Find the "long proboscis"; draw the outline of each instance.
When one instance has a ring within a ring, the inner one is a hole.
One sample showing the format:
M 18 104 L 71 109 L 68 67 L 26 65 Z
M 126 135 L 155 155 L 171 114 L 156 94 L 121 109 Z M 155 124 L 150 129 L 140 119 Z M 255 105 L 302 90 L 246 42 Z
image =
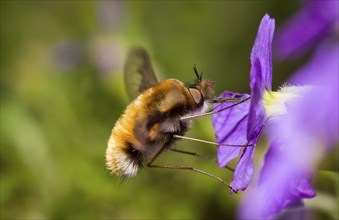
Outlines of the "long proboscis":
M 218 113 L 233 107 L 242 103 L 246 101 L 250 100 L 251 97 L 247 97 L 249 98 L 242 99 L 238 102 L 234 104 L 218 110 L 217 111 L 213 111 L 205 113 L 194 115 L 184 116 L 179 119 L 181 120 L 193 119 L 196 118 L 206 116 Z
M 180 139 L 189 140 L 198 142 L 205 143 L 213 145 L 222 146 L 239 147 L 243 148 L 244 147 L 255 147 L 255 144 L 241 144 L 243 145 L 239 144 L 232 144 L 220 143 L 209 141 L 199 139 L 185 136 L 177 135 L 173 135 L 173 137 Z
M 255 144 L 248 144 L 248 143 L 240 145 L 238 144 L 232 144 L 220 143 L 209 141 L 199 139 L 185 136 L 175 135 L 174 136 L 175 138 L 189 140 L 198 142 L 205 143 L 218 146 L 222 146 L 239 147 L 243 148 L 244 147 L 255 147 Z M 217 111 L 213 111 L 201 114 L 189 116 L 185 116 L 180 119 L 182 120 L 192 119 L 196 118 L 209 115 L 215 114 L 223 111 L 233 107 L 242 103 L 249 100 L 251 98 L 249 97 L 247 98 L 242 99 L 241 100 L 234 104 L 218 110 Z M 237 99 L 231 98 L 232 102 L 233 101 Z

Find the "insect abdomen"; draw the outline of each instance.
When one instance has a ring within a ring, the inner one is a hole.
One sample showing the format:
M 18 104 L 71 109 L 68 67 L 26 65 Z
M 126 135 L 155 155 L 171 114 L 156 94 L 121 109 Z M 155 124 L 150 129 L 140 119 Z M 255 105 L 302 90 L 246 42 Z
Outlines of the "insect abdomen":
M 188 112 L 193 111 L 196 107 L 194 102 L 187 91 L 185 85 L 181 82 L 177 80 L 165 80 L 148 89 L 140 95 L 127 107 L 124 113 L 119 119 L 113 128 L 111 136 L 109 140 L 106 155 L 106 161 L 108 169 L 120 176 L 130 177 L 135 175 L 141 166 L 144 158 L 149 159 L 153 157 L 162 146 L 168 146 L 174 141 L 173 134 L 182 134 L 190 128 L 190 120 L 184 122 L 180 120 L 180 117 Z

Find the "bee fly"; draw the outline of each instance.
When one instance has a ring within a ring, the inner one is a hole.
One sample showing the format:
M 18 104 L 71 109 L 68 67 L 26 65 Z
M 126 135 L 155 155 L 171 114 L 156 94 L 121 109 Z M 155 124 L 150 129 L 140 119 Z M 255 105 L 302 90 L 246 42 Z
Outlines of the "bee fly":
M 127 107 L 124 112 L 113 127 L 106 152 L 106 163 L 108 170 L 123 178 L 135 176 L 146 160 L 148 167 L 173 169 L 190 170 L 207 175 L 218 180 L 233 190 L 232 187 L 220 178 L 201 170 L 192 167 L 184 166 L 163 166 L 152 164 L 155 160 L 164 150 L 169 149 L 175 140 L 180 139 L 186 139 L 218 145 L 217 143 L 200 140 L 183 136 L 185 132 L 191 128 L 193 118 L 212 113 L 208 111 L 211 103 L 221 101 L 214 98 L 214 90 L 215 82 L 208 80 L 203 80 L 195 65 L 194 70 L 197 78 L 194 83 L 187 85 L 176 79 L 170 79 L 158 82 L 154 73 L 148 53 L 143 48 L 134 48 L 128 55 L 124 70 L 125 84 L 129 97 L 134 99 Z M 174 150 L 181 153 L 195 154 L 186 151 Z M 247 100 L 236 100 L 238 104 Z

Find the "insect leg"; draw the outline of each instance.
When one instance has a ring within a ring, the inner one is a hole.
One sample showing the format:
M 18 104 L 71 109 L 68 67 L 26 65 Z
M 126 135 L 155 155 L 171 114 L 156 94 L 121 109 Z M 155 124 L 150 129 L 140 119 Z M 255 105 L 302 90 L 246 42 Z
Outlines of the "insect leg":
M 221 178 L 209 173 L 195 168 L 190 166 L 179 166 L 161 165 L 156 165 L 152 163 L 155 161 L 155 160 L 161 153 L 166 147 L 166 145 L 165 145 L 147 162 L 147 166 L 153 168 L 173 169 L 180 170 L 188 170 L 203 174 L 217 180 L 228 187 L 229 188 L 234 192 L 237 193 L 237 191 L 233 189 L 231 185 L 227 183 L 223 180 Z
M 227 183 L 223 180 L 221 178 L 209 173 L 202 170 L 197 169 L 193 167 L 187 166 L 178 166 L 158 165 L 148 164 L 149 167 L 156 168 L 170 169 L 183 170 L 188 170 L 203 174 L 210 177 L 215 179 L 217 180 L 228 187 L 229 188 L 235 193 L 237 193 L 237 191 L 233 189 L 231 185 Z
M 186 151 L 174 148 L 170 148 L 170 150 L 174 152 L 186 154 L 198 157 L 199 158 L 200 158 L 211 161 L 216 162 L 216 160 L 205 155 L 199 154 L 194 152 Z
M 193 152 L 181 150 L 174 148 L 170 148 L 170 150 L 174 152 L 186 154 L 194 156 L 207 160 L 217 162 L 216 159 L 213 159 L 205 155 L 200 154 Z M 225 166 L 225 168 L 233 172 L 234 172 L 234 169 L 230 168 L 229 166 Z

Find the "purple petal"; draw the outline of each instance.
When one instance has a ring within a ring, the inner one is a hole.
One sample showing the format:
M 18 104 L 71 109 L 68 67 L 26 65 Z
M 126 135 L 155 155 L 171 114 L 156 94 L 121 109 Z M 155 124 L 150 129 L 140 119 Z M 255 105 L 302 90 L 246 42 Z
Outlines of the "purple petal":
M 298 166 L 298 161 L 294 160 L 296 158 L 290 156 L 291 150 L 290 145 L 286 145 L 278 141 L 272 143 L 266 156 L 264 166 L 260 178 L 260 182 L 246 194 L 241 204 L 239 215 L 240 219 L 260 219 L 267 218 L 272 215 L 280 212 L 282 209 L 287 208 L 302 206 L 303 204 L 301 200 L 303 198 L 310 198 L 315 196 L 314 192 L 309 182 L 310 180 L 308 174 L 303 168 Z M 307 156 L 307 152 L 303 152 L 308 148 L 302 148 L 302 150 L 297 149 L 292 153 L 302 154 Z
M 260 80 L 259 77 L 251 81 L 255 83 L 254 84 L 253 91 L 252 92 L 250 106 L 248 124 L 246 134 L 247 132 L 247 137 L 248 143 L 252 144 L 256 144 L 260 136 L 265 124 L 265 110 L 262 101 L 263 92 L 261 90 Z
M 234 175 L 233 177 L 232 186 L 235 191 L 241 190 L 245 190 L 248 186 L 253 176 L 254 170 L 254 165 L 253 161 L 254 153 L 254 148 L 256 147 L 249 147 L 245 148 L 241 157 L 235 169 Z
M 332 30 L 334 32 L 336 22 L 338 22 L 338 15 L 339 1 L 308 1 L 304 8 L 292 17 L 281 29 L 277 34 L 277 38 L 274 45 L 276 50 L 275 51 L 278 58 L 283 59 L 289 58 L 303 54 L 309 47 L 314 46 L 316 42 L 329 35 Z
M 254 85 L 253 79 L 260 79 L 259 83 L 262 87 L 261 86 L 262 92 L 266 88 L 271 90 L 272 78 L 272 43 L 275 26 L 275 20 L 271 18 L 266 13 L 261 21 L 250 57 L 252 66 L 250 74 L 251 83 L 250 84 L 251 89 L 253 89 Z
M 220 143 L 228 144 L 243 145 L 247 143 L 246 134 L 248 119 L 249 102 L 245 102 L 228 109 L 220 112 L 212 116 L 212 123 L 215 131 L 217 142 Z M 218 163 L 219 167 L 223 167 L 227 165 L 230 161 L 238 156 L 243 148 L 239 147 L 222 146 L 218 146 L 217 150 L 218 154 Z M 246 98 L 250 96 L 246 94 L 237 94 L 230 92 L 225 92 L 219 97 L 225 98 L 229 98 L 233 97 L 238 98 Z M 224 104 L 216 104 L 215 111 L 228 107 L 235 104 L 235 102 L 225 102 Z
M 212 120 L 218 143 L 237 144 L 255 144 L 259 138 L 264 127 L 265 115 L 265 111 L 261 102 L 263 93 L 265 89 L 271 90 L 272 78 L 272 55 L 271 48 L 275 24 L 275 21 L 266 14 L 261 21 L 253 48 L 251 54 L 251 63 L 252 65 L 250 75 L 251 99 L 251 103 L 243 103 L 223 112 L 213 115 Z M 249 147 L 244 150 L 235 170 L 232 185 L 235 190 L 242 190 L 246 189 L 253 175 L 253 163 L 254 147 Z M 231 160 L 238 156 L 241 152 L 241 148 L 231 147 L 226 147 L 218 146 L 218 163 L 220 167 L 224 166 Z M 233 94 L 229 92 L 222 95 L 224 97 L 229 97 L 235 94 Z M 222 107 L 230 106 L 232 103 L 225 103 Z M 244 97 L 244 95 L 239 95 Z
M 310 183 L 312 176 L 313 169 L 317 166 L 323 155 L 331 145 L 332 148 L 338 141 L 338 117 L 339 113 L 337 100 L 339 99 L 338 88 L 338 59 L 336 59 L 339 55 L 338 44 L 330 46 L 326 45 L 320 48 L 316 55 L 307 66 L 298 71 L 291 81 L 296 82 L 300 84 L 305 83 L 315 85 L 299 100 L 289 107 L 289 112 L 284 116 L 277 120 L 275 125 L 269 128 L 273 133 L 277 134 L 266 155 L 259 182 L 250 193 L 246 194 L 242 202 L 239 214 L 240 218 L 265 218 L 273 214 L 280 212 L 282 209 L 302 205 L 302 199 L 314 197 L 316 194 Z
M 299 69 L 288 81 L 289 84 L 300 85 L 306 84 L 317 85 L 324 85 L 325 81 L 334 80 L 327 77 L 331 76 L 334 77 L 338 77 L 338 62 L 338 58 L 339 44 L 336 42 L 329 41 L 322 44 L 317 50 L 315 54 L 308 63 L 308 64 Z
M 260 24 L 254 45 L 252 49 L 251 56 L 250 86 L 251 88 L 251 100 L 249 117 L 249 121 L 247 133 L 247 138 L 250 143 L 255 143 L 259 137 L 262 131 L 264 124 L 265 116 L 265 112 L 264 108 L 262 104 L 262 99 L 263 93 L 266 89 L 271 91 L 272 79 L 272 42 L 275 25 L 274 19 L 271 19 L 267 13 L 263 18 Z
M 309 178 L 307 174 L 303 174 L 296 182 L 292 187 L 292 193 L 295 197 L 300 198 L 313 198 L 316 194 L 316 193 L 310 183 L 310 182 L 312 178 Z
M 287 175 L 289 174 L 290 176 L 286 183 L 285 188 L 281 183 L 281 191 L 284 191 L 284 195 L 282 194 L 276 197 L 276 201 L 281 201 L 282 207 L 286 207 L 293 203 L 294 204 L 300 204 L 300 198 L 313 198 L 316 194 L 311 185 L 310 182 L 314 176 L 308 171 L 312 168 L 303 169 L 299 169 L 292 164 L 280 164 L 291 160 L 290 156 L 285 154 L 291 149 L 286 149 L 284 143 L 275 140 L 271 145 L 268 151 L 265 156 L 264 165 L 261 171 L 260 177 L 259 184 L 265 184 L 265 182 L 273 177 L 271 176 L 276 174 L 272 173 L 272 167 L 282 166 L 287 169 Z M 298 153 L 298 149 L 293 152 Z M 292 170 L 294 171 L 288 171 L 288 169 Z
M 321 45 L 321 46 L 315 55 L 306 66 L 300 69 L 288 82 L 301 85 L 314 85 L 314 87 L 305 97 L 297 109 L 297 113 L 293 115 L 294 119 L 300 125 L 302 125 L 302 129 L 313 135 L 321 136 L 322 141 L 327 142 L 327 146 L 333 146 L 338 141 L 339 125 L 338 123 L 339 119 L 339 91 L 339 44 L 337 43 L 333 44 L 328 43 Z

